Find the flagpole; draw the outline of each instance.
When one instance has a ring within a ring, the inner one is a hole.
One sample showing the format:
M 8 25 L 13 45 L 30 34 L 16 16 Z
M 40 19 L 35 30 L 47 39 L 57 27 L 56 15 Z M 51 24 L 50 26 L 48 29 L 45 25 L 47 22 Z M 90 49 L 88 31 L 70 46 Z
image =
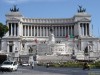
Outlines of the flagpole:
M 93 35 L 93 23 L 92 25 L 92 37 Z
M 98 37 L 100 37 L 100 33 L 99 28 L 98 26 Z

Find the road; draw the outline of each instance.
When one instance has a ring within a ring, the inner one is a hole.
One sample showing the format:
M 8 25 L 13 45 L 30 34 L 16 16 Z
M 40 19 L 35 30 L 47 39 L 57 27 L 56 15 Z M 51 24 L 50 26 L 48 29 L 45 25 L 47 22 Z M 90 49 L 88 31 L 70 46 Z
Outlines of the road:
M 49 67 L 51 68 L 41 67 L 34 67 L 32 70 L 31 67 L 27 66 L 29 67 L 20 67 L 19 66 L 18 71 L 10 72 L 0 72 L 0 75 L 100 75 L 100 69 L 93 69 L 87 70 L 83 70 L 80 68 L 57 68 Z

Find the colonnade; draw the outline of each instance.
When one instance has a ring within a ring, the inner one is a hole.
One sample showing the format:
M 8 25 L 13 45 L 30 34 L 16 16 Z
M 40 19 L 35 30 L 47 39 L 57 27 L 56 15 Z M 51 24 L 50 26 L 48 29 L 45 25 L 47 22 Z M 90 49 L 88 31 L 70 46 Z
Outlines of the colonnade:
M 48 37 L 49 36 L 50 28 L 51 26 L 46 26 L 40 25 L 42 26 L 36 25 L 23 25 L 23 36 L 31 36 L 44 37 Z M 56 38 L 57 37 L 65 37 L 67 35 L 74 35 L 74 26 L 65 26 L 61 25 L 63 26 L 52 26 L 53 31 L 53 32 Z
M 47 25 L 23 25 L 23 36 L 31 36 L 44 37 L 48 37 L 50 32 L 50 27 L 52 26 Z M 63 26 L 65 25 L 59 25 L 55 26 L 57 25 L 53 26 L 52 25 L 53 32 L 56 38 L 57 37 L 65 37 L 67 35 L 74 35 L 74 25 L 65 26 L 67 25 Z M 80 34 L 83 36 L 87 36 L 88 35 L 89 37 L 90 33 L 90 29 L 89 31 L 90 27 L 89 29 L 89 23 L 80 23 Z M 9 23 L 9 36 L 18 36 L 18 23 Z
M 90 30 L 89 32 L 90 27 L 89 29 L 89 23 L 80 23 L 80 29 L 81 35 L 85 36 L 89 35 L 88 36 L 90 35 Z
M 9 23 L 8 27 L 9 29 L 9 36 L 17 36 L 18 34 L 18 23 Z

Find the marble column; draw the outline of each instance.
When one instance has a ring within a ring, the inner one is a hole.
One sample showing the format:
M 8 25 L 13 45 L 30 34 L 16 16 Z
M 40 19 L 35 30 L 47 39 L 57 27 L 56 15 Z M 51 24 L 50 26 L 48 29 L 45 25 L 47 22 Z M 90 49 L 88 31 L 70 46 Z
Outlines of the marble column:
M 80 28 L 79 26 L 80 30 L 79 28 L 80 34 L 81 36 L 82 34 L 82 23 L 80 23 Z
M 83 23 L 81 23 L 80 26 L 81 32 L 82 37 L 83 35 Z
M 31 27 L 31 37 L 32 35 L 32 25 Z
M 63 26 L 61 27 L 62 33 L 62 38 L 63 36 L 63 32 L 64 34 L 63 30 Z
M 25 27 L 25 33 L 24 31 L 26 37 L 26 24 L 25 26 L 24 29 Z
M 9 23 L 9 36 L 11 36 L 11 23 Z
M 86 27 L 84 23 L 83 22 L 84 32 L 84 36 L 86 36 Z
M 19 30 L 20 26 L 19 28 L 20 22 L 19 22 L 15 24 L 17 24 L 17 34 L 19 37 L 20 33 L 21 30 Z
M 71 28 L 71 35 L 73 35 L 72 32 L 72 25 Z
M 66 32 L 66 25 L 64 28 L 65 32 L 65 37 L 67 35 Z
M 34 27 L 34 38 L 35 36 L 35 25 Z
M 12 35 L 12 29 L 13 31 L 12 26 L 12 22 L 11 25 L 11 37 Z
M 85 22 L 86 32 L 86 37 L 87 35 L 87 24 Z
M 38 25 L 37 27 L 37 37 L 38 35 Z
M 28 37 L 29 35 L 29 25 L 28 27 Z
M 9 42 L 7 40 L 7 53 L 9 53 Z
M 44 36 L 46 36 L 46 27 L 44 27 Z
M 14 36 L 16 36 L 16 23 L 14 23 Z
M 40 28 L 40 38 L 41 36 L 42 29 L 41 31 L 41 25 Z
M 58 35 L 60 38 L 60 27 L 58 27 L 58 33 L 59 31 Z
M 69 34 L 69 25 L 68 27 L 68 36 Z
M 89 37 L 89 23 L 87 23 L 87 34 Z
M 41 26 L 41 35 L 43 38 L 43 26 Z
M 49 35 L 49 25 L 48 27 L 48 37 Z
M 55 35 L 57 38 L 57 26 L 55 26 Z
M 78 29 L 79 35 L 80 37 L 81 35 L 81 26 L 80 28 L 81 23 L 78 23 L 78 27 L 79 31 Z
M 48 36 L 48 27 L 46 25 L 46 36 Z
M 43 33 L 42 31 L 43 34 L 43 38 L 45 34 L 44 25 L 43 27 Z

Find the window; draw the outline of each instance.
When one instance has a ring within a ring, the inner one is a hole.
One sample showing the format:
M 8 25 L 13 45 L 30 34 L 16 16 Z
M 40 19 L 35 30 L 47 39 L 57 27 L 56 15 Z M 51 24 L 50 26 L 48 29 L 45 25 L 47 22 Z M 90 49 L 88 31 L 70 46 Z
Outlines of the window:
M 84 51 L 84 54 L 87 55 L 88 55 L 88 46 L 87 46 Z
M 23 49 L 24 51 L 25 45 L 25 44 L 22 44 Z
M 13 45 L 9 46 L 9 52 L 13 52 L 12 46 Z

